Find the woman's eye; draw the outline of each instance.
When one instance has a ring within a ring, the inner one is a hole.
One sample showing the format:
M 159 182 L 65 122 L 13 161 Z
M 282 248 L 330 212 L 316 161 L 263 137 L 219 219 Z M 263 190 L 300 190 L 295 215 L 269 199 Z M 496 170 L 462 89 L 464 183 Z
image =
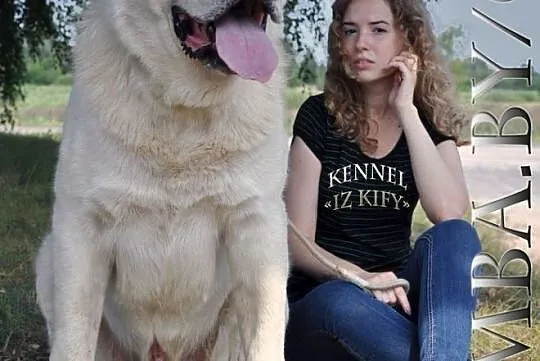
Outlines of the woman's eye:
M 345 35 L 351 35 L 355 33 L 357 31 L 354 29 L 345 29 L 344 32 Z
M 377 33 L 382 33 L 387 32 L 387 30 L 383 28 L 376 28 L 373 30 Z

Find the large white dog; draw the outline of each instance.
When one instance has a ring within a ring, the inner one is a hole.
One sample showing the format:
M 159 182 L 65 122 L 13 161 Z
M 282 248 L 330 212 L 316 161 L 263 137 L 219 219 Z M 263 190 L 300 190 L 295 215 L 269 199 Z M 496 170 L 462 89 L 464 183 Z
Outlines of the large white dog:
M 55 199 L 52 229 L 42 244 L 36 263 L 38 301 L 47 323 L 52 361 L 134 360 L 191 361 L 283 361 L 284 332 L 287 319 L 286 280 L 288 274 L 287 221 L 282 195 L 287 166 L 288 140 L 284 128 L 282 53 L 278 41 L 281 3 L 274 0 L 92 0 L 82 19 L 74 53 L 75 80 L 66 116 L 55 182 Z

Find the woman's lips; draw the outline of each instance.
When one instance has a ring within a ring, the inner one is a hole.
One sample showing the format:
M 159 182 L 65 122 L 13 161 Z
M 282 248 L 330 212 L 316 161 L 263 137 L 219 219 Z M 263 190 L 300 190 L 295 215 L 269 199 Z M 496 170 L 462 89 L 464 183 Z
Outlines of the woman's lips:
M 373 66 L 374 64 L 374 62 L 368 59 L 359 59 L 355 61 L 354 62 L 354 66 L 358 69 L 367 69 Z

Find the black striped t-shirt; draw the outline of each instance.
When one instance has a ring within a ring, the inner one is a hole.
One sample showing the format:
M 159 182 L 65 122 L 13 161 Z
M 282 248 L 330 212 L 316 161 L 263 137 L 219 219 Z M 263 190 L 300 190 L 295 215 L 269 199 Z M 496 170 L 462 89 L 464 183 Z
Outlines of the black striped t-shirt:
M 378 159 L 372 158 L 364 154 L 357 145 L 338 135 L 326 107 L 323 93 L 309 97 L 299 108 L 293 127 L 293 137 L 300 137 L 320 161 L 322 166 L 319 183 L 317 218 L 315 240 L 317 244 L 333 254 L 356 264 L 367 271 L 373 272 L 394 271 L 404 264 L 411 251 L 410 242 L 412 215 L 418 200 L 418 193 L 415 183 L 406 139 L 403 133 L 395 146 L 385 157 Z M 289 281 L 289 296 L 296 300 L 319 282 L 293 268 Z M 424 125 L 435 144 L 451 138 L 440 133 L 423 118 Z

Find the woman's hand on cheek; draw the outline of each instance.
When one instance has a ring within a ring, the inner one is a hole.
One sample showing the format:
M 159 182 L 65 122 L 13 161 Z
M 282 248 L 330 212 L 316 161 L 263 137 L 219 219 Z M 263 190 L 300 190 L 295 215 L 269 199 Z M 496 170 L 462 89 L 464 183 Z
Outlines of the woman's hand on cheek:
M 403 52 L 391 59 L 385 69 L 395 68 L 396 70 L 394 74 L 394 85 L 389 95 L 388 103 L 399 113 L 410 109 L 415 106 L 413 102 L 414 94 L 414 90 L 416 85 L 418 64 L 418 60 L 417 56 L 409 52 Z

